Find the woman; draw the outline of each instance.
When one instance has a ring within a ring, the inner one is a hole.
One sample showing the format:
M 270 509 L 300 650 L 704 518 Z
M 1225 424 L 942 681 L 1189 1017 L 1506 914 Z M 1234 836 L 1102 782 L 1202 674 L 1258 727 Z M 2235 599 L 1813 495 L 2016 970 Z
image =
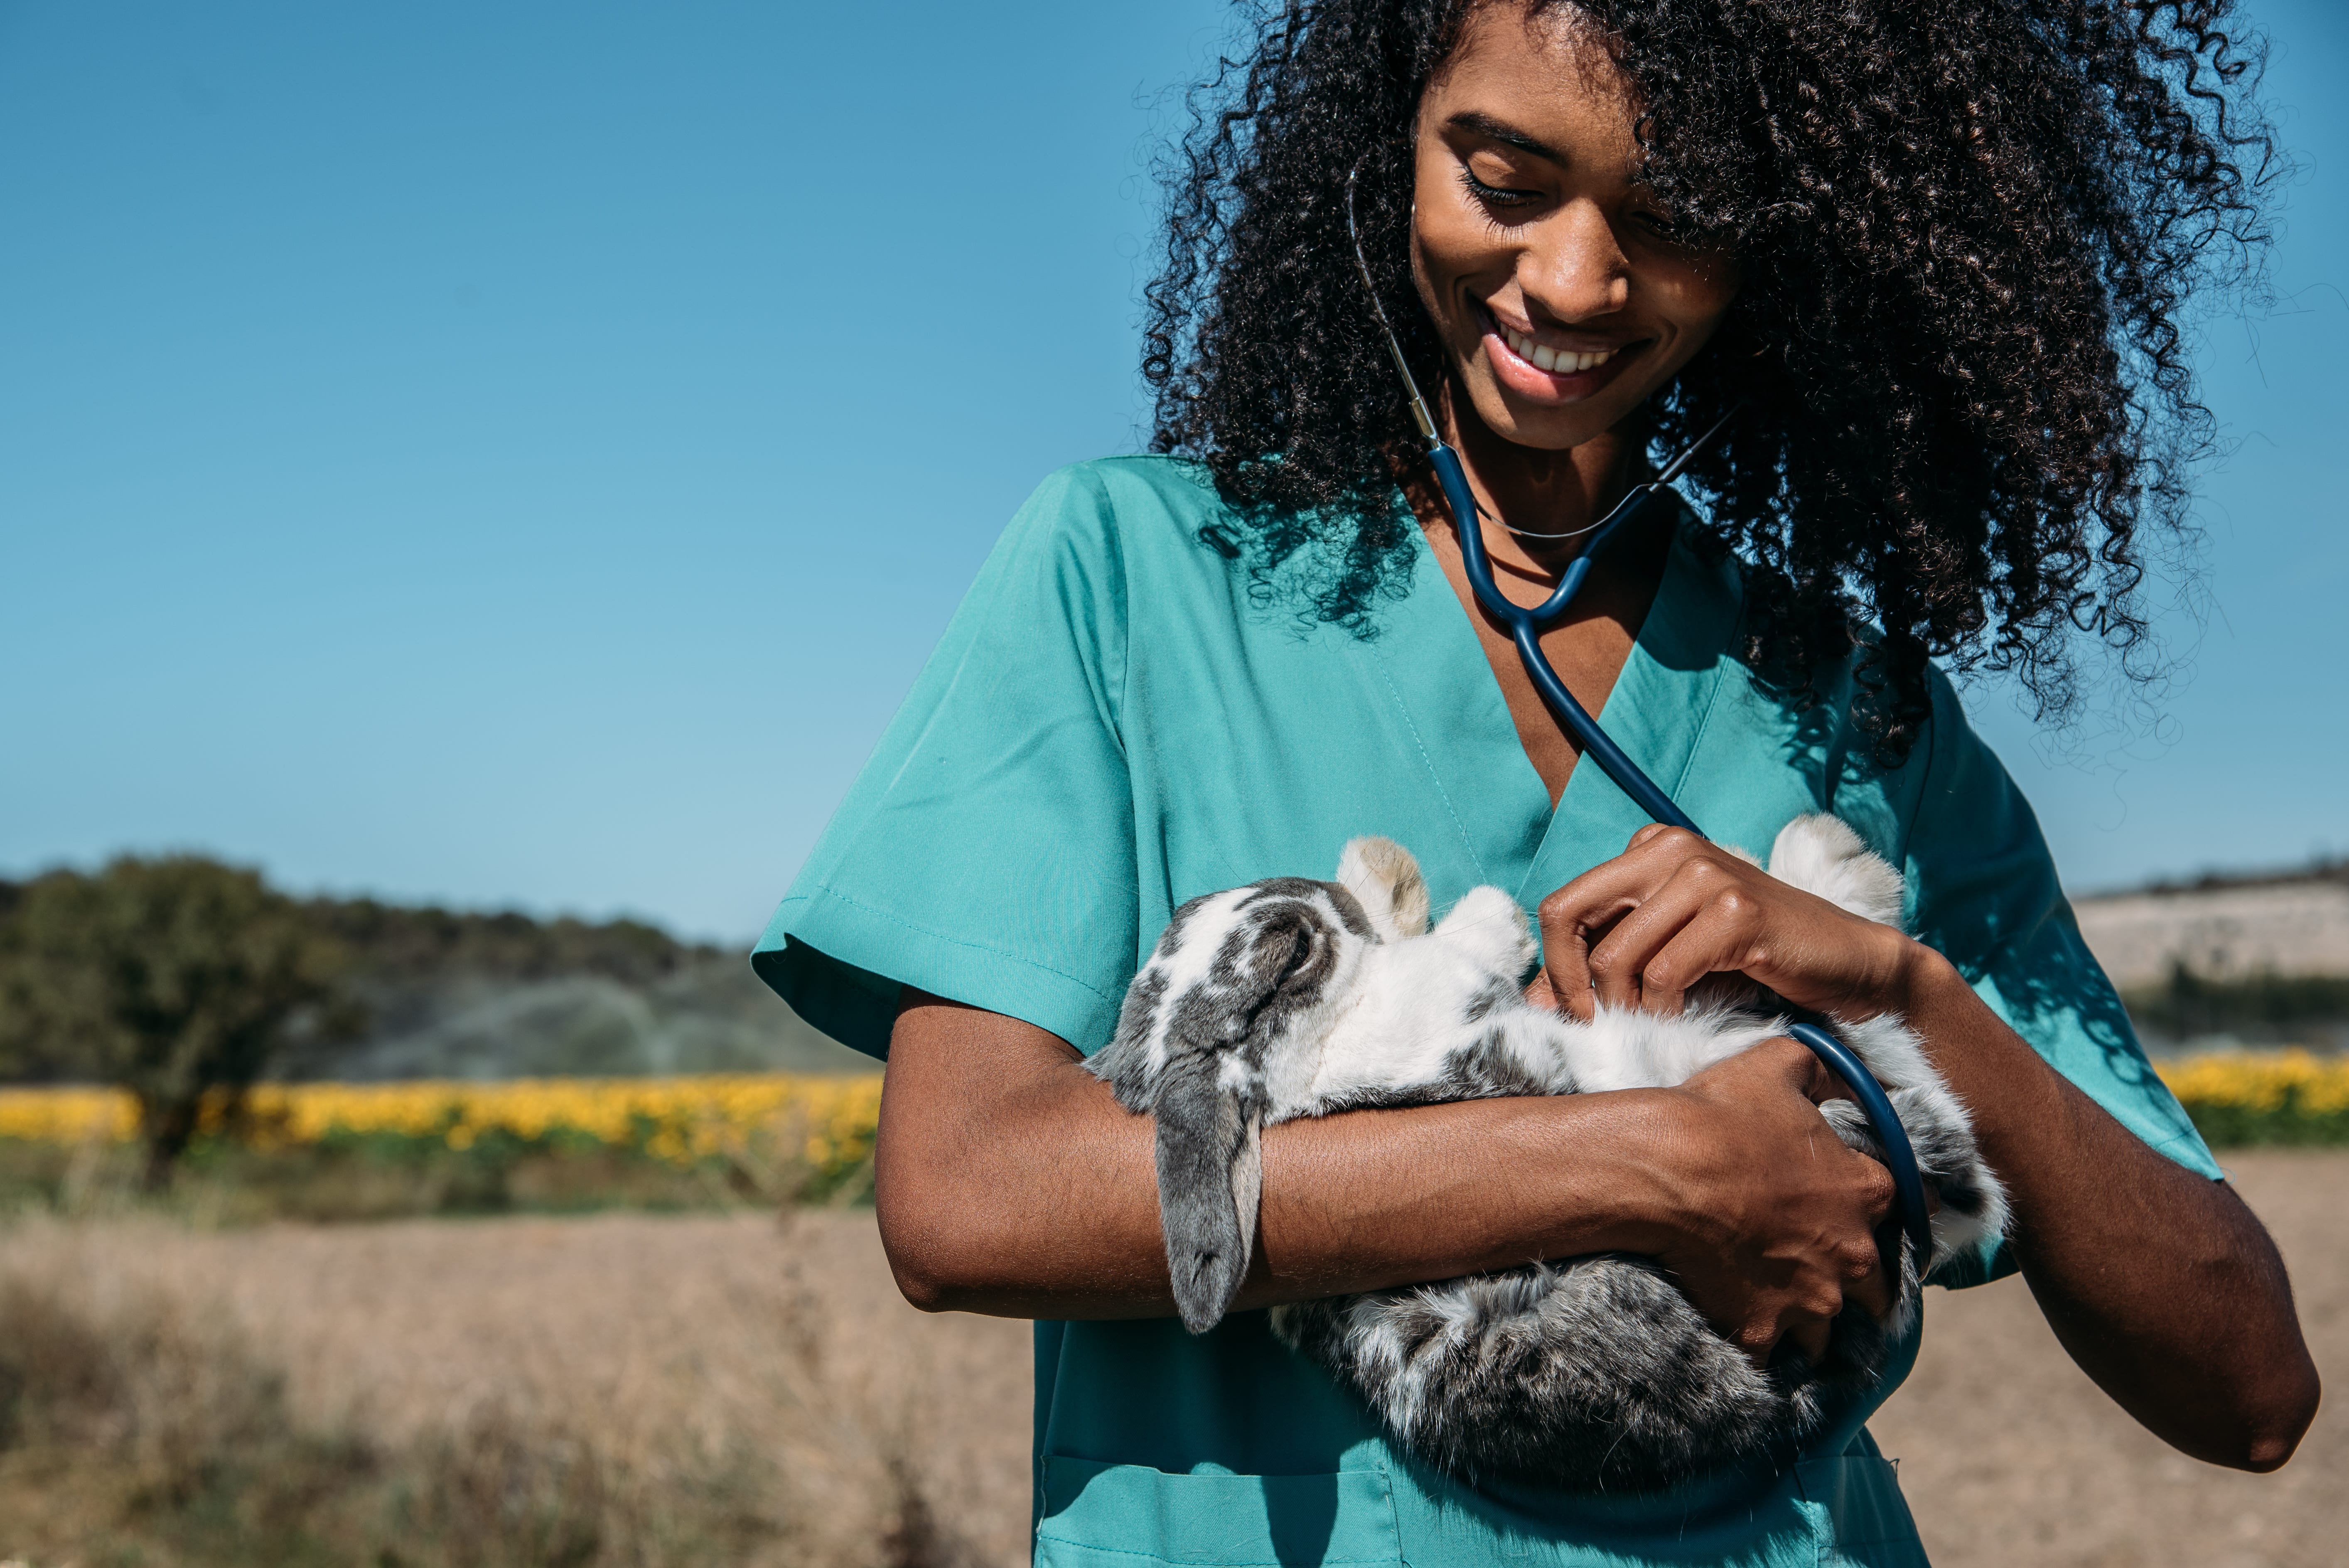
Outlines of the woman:
M 2171 325 L 2185 289 L 2251 230 L 2261 151 L 2217 0 L 2198 6 L 1666 1 L 1336 0 L 1277 16 L 1186 150 L 1144 367 L 1159 391 L 1158 457 L 1085 464 L 1051 478 L 1016 521 L 761 945 L 761 971 L 813 1023 L 886 1061 L 877 1206 L 893 1267 L 916 1305 L 1037 1318 L 1037 1554 L 1040 1563 L 1922 1562 L 1899 1490 L 1854 1410 L 1787 1461 L 1645 1495 L 1463 1486 L 1409 1463 L 1365 1412 L 1243 1311 L 1195 1339 L 1171 1318 L 1146 1121 L 1125 1115 L 1080 1063 L 1108 1040 L 1123 986 L 1185 898 L 1276 874 L 1329 877 L 1348 837 L 1383 833 L 1417 853 L 1439 904 L 1493 881 L 1539 909 L 1542 1000 L 1586 1016 L 1595 1002 L 1669 1010 L 1706 972 L 1740 971 L 1806 1007 L 1905 1015 L 1971 1111 L 2017 1214 L 2011 1246 L 1941 1272 L 1952 1286 L 2021 1270 L 2070 1352 L 2135 1417 L 2198 1459 L 2265 1470 L 2290 1456 L 2318 1397 L 2279 1258 L 2145 1062 L 2070 919 L 2030 810 L 1965 721 L 1933 656 L 2009 665 L 2058 699 L 2075 626 L 2128 649 L 2140 536 L 2174 518 L 2194 410 Z M 1259 1240 L 1241 1309 L 1609 1250 L 1654 1256 L 1753 1357 L 1820 1345 L 1847 1298 L 1878 1305 L 1887 1173 L 1820 1134 L 1832 1077 L 1782 1040 L 1671 1089 L 1355 1113 L 1267 1134 Z M 1575 616 L 1543 642 L 1568 686 L 1643 768 L 1723 842 L 1761 848 L 1797 813 L 1833 809 L 1909 877 L 1914 937 L 1846 916 L 1688 835 L 1656 829 L 1575 750 L 1474 597 L 1345 243 L 1345 187 L 1355 170 L 1371 267 L 1477 493 L 1483 535 L 1512 598 L 1538 601 L 1648 457 L 1736 412 L 1691 474 L 1705 511 L 1656 516 L 1598 564 Z

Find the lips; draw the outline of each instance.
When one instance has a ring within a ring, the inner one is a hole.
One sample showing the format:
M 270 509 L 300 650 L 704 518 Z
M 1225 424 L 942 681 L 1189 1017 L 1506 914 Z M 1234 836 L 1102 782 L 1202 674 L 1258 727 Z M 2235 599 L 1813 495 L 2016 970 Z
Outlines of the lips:
M 1589 352 L 1552 348 L 1537 345 L 1532 337 L 1504 327 L 1498 328 L 1501 337 L 1513 352 L 1545 371 L 1559 375 L 1568 375 L 1595 369 L 1612 358 L 1617 350 L 1611 348 Z
M 1595 349 L 1560 349 L 1539 344 L 1533 337 L 1505 327 L 1480 306 L 1485 327 L 1484 343 L 1496 379 L 1509 390 L 1536 402 L 1561 404 L 1581 400 L 1609 383 L 1649 346 L 1647 338 Z

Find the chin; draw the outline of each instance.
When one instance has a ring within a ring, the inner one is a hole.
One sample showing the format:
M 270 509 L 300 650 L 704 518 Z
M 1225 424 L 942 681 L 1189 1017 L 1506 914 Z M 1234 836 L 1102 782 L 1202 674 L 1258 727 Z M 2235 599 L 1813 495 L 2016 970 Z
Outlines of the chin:
M 1639 404 L 1635 401 L 1612 412 L 1600 411 L 1589 400 L 1563 407 L 1543 407 L 1506 395 L 1488 379 L 1481 386 L 1471 380 L 1470 403 L 1479 419 L 1493 434 L 1516 445 L 1540 451 L 1565 452 L 1581 445 L 1609 431 Z M 1616 408 L 1617 400 L 1608 399 L 1609 408 Z

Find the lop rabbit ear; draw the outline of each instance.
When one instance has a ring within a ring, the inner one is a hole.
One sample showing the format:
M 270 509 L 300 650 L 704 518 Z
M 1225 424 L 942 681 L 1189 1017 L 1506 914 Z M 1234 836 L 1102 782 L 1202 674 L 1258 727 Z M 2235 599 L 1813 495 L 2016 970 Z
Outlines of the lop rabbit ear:
M 1169 1061 L 1157 1108 L 1156 1162 L 1163 1232 L 1173 1293 L 1184 1325 L 1193 1334 L 1206 1333 L 1224 1317 L 1247 1271 L 1260 1199 L 1261 1097 L 1225 1084 L 1218 1056 L 1213 1053 L 1186 1051 Z
M 1221 1320 L 1245 1275 L 1251 1254 L 1260 1192 L 1259 1136 L 1269 1106 L 1268 1074 L 1284 1066 L 1283 1049 L 1319 1046 L 1294 1024 L 1322 1004 L 1340 970 L 1339 944 L 1350 938 L 1326 885 L 1291 880 L 1214 895 L 1185 907 L 1131 988 L 1112 1044 L 1089 1064 L 1129 1110 L 1154 1115 L 1161 1219 L 1174 1295 L 1185 1327 L 1201 1334 Z
M 1413 857 L 1399 844 L 1380 836 L 1354 838 L 1343 847 L 1336 880 L 1358 899 L 1382 941 L 1398 941 L 1423 934 L 1427 929 L 1431 908 L 1427 886 Z

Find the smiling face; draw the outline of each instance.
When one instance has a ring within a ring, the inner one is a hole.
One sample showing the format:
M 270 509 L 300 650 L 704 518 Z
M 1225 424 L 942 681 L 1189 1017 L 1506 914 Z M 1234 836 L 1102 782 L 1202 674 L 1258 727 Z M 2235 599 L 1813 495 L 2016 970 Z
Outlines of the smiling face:
M 1596 29 L 1569 5 L 1531 16 L 1514 0 L 1490 0 L 1468 16 L 1459 46 L 1425 90 L 1416 130 L 1413 265 L 1420 293 L 1445 349 L 1460 418 L 1459 392 L 1491 432 L 1520 446 L 1563 452 L 1591 441 L 1634 412 L 1703 347 L 1730 307 L 1738 282 L 1733 261 L 1675 241 L 1669 214 L 1638 180 L 1637 106 Z

